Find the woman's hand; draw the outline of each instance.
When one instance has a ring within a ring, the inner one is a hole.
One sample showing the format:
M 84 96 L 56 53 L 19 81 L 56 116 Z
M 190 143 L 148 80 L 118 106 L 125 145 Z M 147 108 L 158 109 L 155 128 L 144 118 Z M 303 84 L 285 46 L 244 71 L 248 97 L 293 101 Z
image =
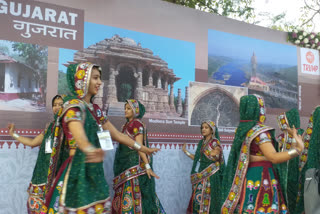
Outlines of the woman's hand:
M 221 150 L 220 147 L 216 146 L 218 147 L 216 147 L 212 150 L 210 152 L 210 156 L 213 157 L 217 155 L 220 155 Z
M 11 136 L 13 136 L 15 130 L 15 126 L 14 123 L 10 123 L 8 124 L 9 134 Z
M 88 152 L 85 152 L 86 156 L 86 162 L 89 163 L 98 163 L 103 162 L 104 158 L 104 151 L 100 148 L 95 148 Z
M 287 126 L 286 130 L 291 136 L 293 136 L 297 135 L 297 131 L 295 127 L 294 128 L 294 124 L 292 128 L 288 127 Z
M 150 156 L 155 154 L 159 151 L 161 150 L 158 148 L 152 148 L 146 147 L 146 152 L 145 153 Z
M 296 145 L 293 144 L 293 147 L 296 147 L 298 150 L 300 154 L 301 154 L 301 153 L 304 149 L 304 144 L 302 138 L 302 136 L 300 135 L 295 135 L 294 138 L 296 141 Z
M 146 172 L 150 180 L 151 178 L 151 176 L 156 178 L 159 179 L 160 177 L 154 173 L 152 169 L 147 169 Z
M 297 131 L 293 125 L 293 128 L 288 127 L 287 130 L 290 135 L 291 135 L 296 142 L 297 143 L 293 143 L 293 147 L 296 147 L 299 151 L 300 154 L 302 152 L 304 148 L 304 144 L 302 138 L 302 136 L 297 134 Z

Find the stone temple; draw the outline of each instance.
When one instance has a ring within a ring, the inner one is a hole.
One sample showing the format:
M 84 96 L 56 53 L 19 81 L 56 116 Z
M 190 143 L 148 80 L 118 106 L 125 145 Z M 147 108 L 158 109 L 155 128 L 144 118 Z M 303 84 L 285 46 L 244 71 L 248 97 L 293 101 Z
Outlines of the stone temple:
M 73 62 L 68 62 L 67 66 L 70 64 L 88 61 L 102 66 L 102 86 L 95 100 L 97 104 L 108 112 L 108 115 L 119 116 L 124 116 L 124 103 L 126 99 L 137 99 L 145 105 L 147 117 L 171 118 L 186 117 L 187 105 L 182 109 L 181 93 L 179 88 L 177 107 L 175 106 L 174 99 L 174 83 L 180 79 L 173 72 L 173 70 L 168 68 L 168 64 L 158 56 L 154 55 L 151 49 L 141 47 L 140 43 L 137 44 L 133 39 L 122 37 L 115 35 L 110 39 L 105 39 L 82 50 L 75 53 Z M 170 85 L 170 95 L 168 92 Z

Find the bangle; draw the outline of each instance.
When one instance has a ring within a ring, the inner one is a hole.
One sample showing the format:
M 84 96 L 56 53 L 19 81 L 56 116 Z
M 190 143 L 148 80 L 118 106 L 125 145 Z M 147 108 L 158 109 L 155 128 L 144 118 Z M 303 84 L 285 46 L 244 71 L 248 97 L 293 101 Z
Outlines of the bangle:
M 18 136 L 18 134 L 14 132 L 13 134 L 13 138 L 17 140 L 20 136 L 19 134 Z
M 296 143 L 296 139 L 293 137 L 291 142 L 294 144 Z
M 288 151 L 288 153 L 291 157 L 292 158 L 299 156 L 299 153 L 297 149 L 295 148 L 291 149 Z
M 151 167 L 149 163 L 147 163 L 146 165 L 145 163 L 145 167 L 148 171 L 148 169 L 151 169 Z
M 86 153 L 90 153 L 92 152 L 97 148 L 92 145 L 91 145 L 87 147 L 83 150 L 85 154 Z
M 191 156 L 191 153 L 186 150 L 185 154 L 188 156 Z
M 141 145 L 135 141 L 133 147 L 135 150 L 139 151 L 141 149 Z

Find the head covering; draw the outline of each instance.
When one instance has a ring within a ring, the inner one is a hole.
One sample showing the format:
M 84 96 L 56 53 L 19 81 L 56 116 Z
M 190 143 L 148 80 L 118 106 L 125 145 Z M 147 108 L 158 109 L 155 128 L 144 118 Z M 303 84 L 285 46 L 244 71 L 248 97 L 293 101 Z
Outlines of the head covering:
M 276 169 L 278 173 L 282 191 L 283 191 L 284 195 L 287 199 L 287 205 L 291 213 L 297 213 L 294 210 L 296 206 L 298 192 L 299 186 L 299 160 L 301 157 L 295 158 L 290 160 L 290 161 L 278 164 Z M 299 111 L 295 108 L 294 108 L 286 112 L 281 113 L 277 118 L 280 129 L 284 131 L 289 127 L 293 127 L 294 126 L 297 130 L 298 134 L 302 135 L 304 131 L 300 127 L 300 122 Z M 285 151 L 290 149 L 292 141 L 292 136 L 287 133 L 289 132 L 285 132 L 280 135 L 279 142 L 283 142 L 282 149 L 281 151 Z
M 266 120 L 265 113 L 266 113 L 264 105 L 264 101 L 262 97 L 258 95 L 247 95 L 241 97 L 240 102 L 240 122 L 237 128 L 231 150 L 230 152 L 226 169 L 224 172 L 223 186 L 224 190 L 223 191 L 223 196 L 225 200 L 228 195 L 230 189 L 233 182 L 234 177 L 238 162 L 242 144 L 246 138 L 247 132 L 257 124 L 262 123 Z
M 300 129 L 300 120 L 299 111 L 295 108 L 292 109 L 286 112 L 281 113 L 277 118 L 278 122 L 278 124 L 281 130 L 285 130 L 289 125 L 292 129 L 293 126 L 298 129 L 299 127 Z
M 299 161 L 299 169 L 301 169 L 300 175 L 301 185 L 301 195 L 299 196 L 299 200 L 297 206 L 295 210 L 295 213 L 302 213 L 304 210 L 304 188 L 305 174 L 308 169 L 315 168 L 319 169 L 320 167 L 320 111 L 320 106 L 317 106 L 311 115 L 309 121 L 308 126 L 303 136 L 303 139 L 305 148 L 303 151 Z
M 310 117 L 309 121 L 308 126 L 304 135 L 303 139 L 305 143 L 305 150 L 307 149 L 308 150 L 307 161 L 305 166 L 307 169 L 314 168 L 319 168 L 320 164 L 320 113 L 320 106 L 317 106 L 313 113 Z M 309 141 L 308 145 L 306 142 L 308 142 Z
M 300 128 L 300 120 L 299 111 L 295 108 L 294 108 L 290 110 L 285 113 L 286 116 L 289 124 L 291 128 L 292 126 L 293 128 L 293 126 L 297 128 Z
M 63 95 L 60 95 L 59 94 L 55 95 L 52 99 L 52 108 L 54 106 L 54 102 L 56 99 L 60 99 L 63 100 L 63 96 L 62 98 Z
M 297 133 L 301 135 L 303 134 L 304 130 L 302 129 L 300 129 L 300 120 L 299 111 L 296 109 L 294 108 L 286 112 L 284 112 L 277 116 L 277 119 L 279 127 L 282 131 L 286 130 L 289 127 L 294 127 L 297 129 Z M 286 142 L 289 140 L 289 142 L 291 142 L 291 138 L 293 137 L 286 132 L 283 133 L 285 134 L 279 135 L 284 137 L 283 141 Z M 286 144 L 282 146 L 282 149 L 289 149 L 291 144 L 288 144 L 284 143 Z
M 213 133 L 213 134 L 217 140 L 218 139 L 220 142 L 220 138 L 219 135 L 218 130 L 215 123 L 214 122 L 210 120 L 205 120 L 207 121 L 203 121 L 201 124 L 201 127 L 204 123 L 208 124 L 211 129 L 212 129 Z
M 143 104 L 141 104 L 138 100 L 132 99 L 128 99 L 127 101 L 126 99 L 126 104 L 127 102 L 133 111 L 134 117 L 134 118 L 138 118 L 140 119 L 144 116 L 145 112 L 145 108 Z
M 89 89 L 90 77 L 91 79 L 92 70 L 94 67 L 98 69 L 101 73 L 101 68 L 98 66 L 89 62 L 84 62 L 86 63 L 73 64 L 69 65 L 67 69 L 67 80 L 68 86 L 73 96 L 77 96 L 78 98 L 83 99 L 87 94 Z

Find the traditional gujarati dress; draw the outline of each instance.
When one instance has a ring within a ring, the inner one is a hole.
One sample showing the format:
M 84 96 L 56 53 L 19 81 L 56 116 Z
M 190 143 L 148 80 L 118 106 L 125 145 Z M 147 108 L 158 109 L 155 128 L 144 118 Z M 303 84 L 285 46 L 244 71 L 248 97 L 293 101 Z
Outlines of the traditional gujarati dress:
M 225 214 L 234 213 L 244 213 L 273 214 L 277 213 L 286 214 L 288 211 L 280 187 L 279 181 L 270 161 L 249 162 L 249 155 L 264 156 L 258 145 L 272 142 L 276 148 L 278 146 L 274 136 L 274 129 L 263 125 L 265 118 L 265 112 L 263 98 L 257 95 L 250 95 L 241 97 L 240 104 L 240 123 L 237 129 L 225 172 L 223 179 L 223 184 L 225 200 L 222 207 L 221 212 Z
M 213 121 L 205 121 L 211 128 L 216 135 L 208 141 L 203 139 L 199 141 L 195 155 L 192 168 L 191 175 L 192 189 L 192 193 L 191 197 L 187 211 L 187 214 L 199 213 L 204 214 L 219 214 L 221 209 L 221 202 L 222 174 L 224 167 L 224 161 L 222 148 L 220 143 L 219 138 L 218 130 L 215 125 Z M 210 152 L 217 147 L 221 147 L 221 151 L 220 155 L 216 156 L 211 156 Z
M 129 213 L 136 214 L 140 213 L 145 214 L 164 214 L 165 212 L 157 196 L 155 189 L 155 181 L 154 177 L 148 178 L 144 164 L 137 151 L 125 145 L 119 144 L 119 145 L 116 151 L 114 165 L 114 174 L 115 176 L 113 180 L 115 194 L 112 203 L 112 213 L 117 214 L 124 214 Z M 133 110 L 135 117 L 133 120 L 127 122 L 122 128 L 122 132 L 134 140 L 139 135 L 143 135 L 143 145 L 149 147 L 146 130 L 145 126 L 140 119 L 142 118 L 145 112 L 144 106 L 139 102 L 135 100 L 126 100 Z M 152 158 L 149 158 L 150 165 L 152 168 Z
M 49 164 L 51 153 L 46 153 L 45 151 L 45 147 L 47 140 L 53 139 L 53 137 L 52 132 L 53 134 L 54 121 L 52 121 L 47 128 L 43 131 L 44 137 L 40 146 L 39 152 L 31 181 L 29 185 L 28 191 L 29 195 L 27 204 L 28 214 L 40 214 L 43 203 L 44 204 L 46 188 L 47 179 Z
M 286 162 L 279 164 L 278 172 L 282 190 L 288 206 L 289 213 L 295 213 L 294 211 L 297 203 L 299 188 L 299 175 L 301 170 L 299 170 L 299 162 L 300 158 L 296 157 Z M 304 130 L 300 128 L 300 122 L 299 111 L 296 109 L 292 109 L 288 111 L 281 114 L 277 117 L 278 123 L 281 130 L 285 130 L 288 127 L 295 127 L 299 135 L 303 134 Z M 293 137 L 287 132 L 284 132 L 277 137 L 280 146 L 279 151 L 289 151 L 292 146 L 292 141 Z M 300 187 L 301 189 L 301 184 Z
M 320 167 L 320 110 L 320 106 L 317 106 L 311 115 L 308 124 L 307 128 L 303 135 L 304 149 L 302 153 L 299 158 L 299 172 L 300 170 L 299 179 L 299 190 L 297 200 L 297 204 L 295 209 L 294 214 L 299 214 L 304 213 L 304 190 L 305 174 L 308 169 L 316 168 L 319 169 Z
M 89 63 L 82 63 L 74 65 L 69 65 L 67 72 L 68 84 L 73 94 L 78 96 L 73 96 L 65 99 L 64 108 L 61 117 L 61 128 L 63 131 L 63 142 L 55 141 L 52 156 L 48 179 L 48 183 L 53 184 L 46 198 L 46 209 L 44 213 L 54 214 L 57 213 L 78 213 L 76 214 L 95 213 L 99 214 L 106 213 L 110 213 L 111 202 L 109 196 L 109 190 L 104 175 L 103 163 L 86 163 L 86 155 L 78 147 L 68 127 L 69 121 L 82 121 L 86 135 L 90 143 L 97 148 L 101 148 L 97 134 L 97 131 L 100 131 L 99 124 L 104 124 L 107 120 L 103 115 L 101 109 L 96 105 L 88 104 L 81 100 L 87 93 L 93 64 Z M 75 155 L 67 158 L 59 168 L 58 162 L 64 154 L 71 150 L 75 150 Z M 54 183 L 52 183 L 55 171 L 58 171 Z

